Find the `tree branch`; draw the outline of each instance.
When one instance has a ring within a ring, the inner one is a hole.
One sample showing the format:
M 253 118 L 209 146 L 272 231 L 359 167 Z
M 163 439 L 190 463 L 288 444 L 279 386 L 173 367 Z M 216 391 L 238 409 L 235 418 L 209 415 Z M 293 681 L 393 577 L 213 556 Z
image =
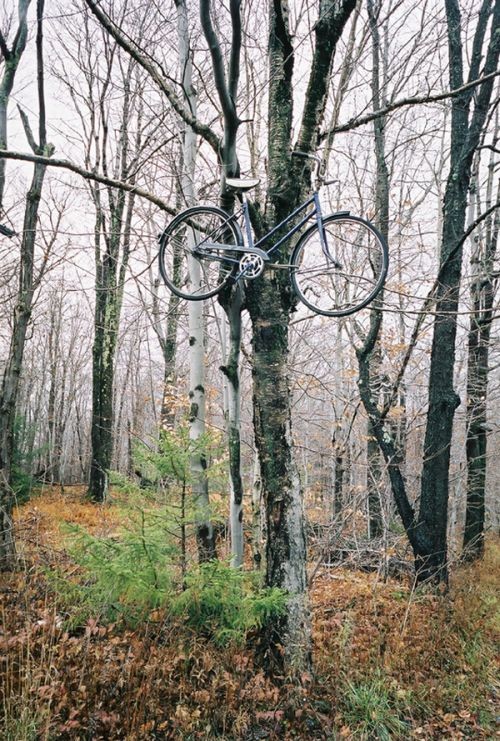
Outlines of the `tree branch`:
M 448 263 L 478 226 L 496 210 L 500 208 L 500 201 L 498 201 L 477 217 L 470 225 L 463 234 L 461 238 L 447 257 L 441 266 L 438 275 L 426 297 L 420 313 L 417 319 L 404 357 L 397 376 L 392 387 L 380 416 L 383 421 L 391 408 L 402 380 L 412 353 L 417 341 L 420 330 L 424 320 L 434 300 L 434 295 L 439 284 L 443 272 Z
M 356 5 L 356 0 L 344 0 L 340 3 L 335 0 L 323 0 L 320 4 L 320 16 L 315 28 L 315 48 L 311 66 L 303 113 L 297 145 L 298 150 L 308 153 L 316 148 L 319 128 L 322 122 L 327 96 L 331 69 L 337 43 L 348 20 Z
M 8 48 L 6 41 L 0 29 L 0 51 L 3 56 L 4 60 L 7 61 L 9 60 L 11 56 L 11 52 Z
M 39 146 L 42 153 L 47 143 L 46 126 L 46 108 L 45 103 L 44 80 L 43 47 L 43 26 L 44 0 L 37 0 L 37 28 L 36 43 L 37 65 L 37 80 L 39 111 Z
M 224 62 L 222 53 L 218 39 L 213 27 L 210 14 L 210 0 L 200 0 L 200 16 L 202 28 L 209 47 L 216 86 L 225 119 L 236 118 L 235 105 L 229 93 L 224 68 Z
M 211 128 L 194 117 L 182 102 L 169 84 L 152 63 L 147 60 L 134 42 L 128 41 L 108 16 L 98 7 L 98 3 L 93 0 L 85 0 L 86 4 L 107 32 L 114 38 L 118 45 L 131 55 L 133 59 L 145 69 L 167 98 L 174 109 L 182 119 L 188 125 L 209 144 L 219 157 L 221 148 L 220 139 Z
M 242 38 L 241 18 L 240 13 L 241 0 L 230 0 L 230 7 L 232 26 L 232 40 L 229 65 L 229 81 L 228 86 L 230 95 L 234 105 L 236 104 L 236 100 L 240 69 L 240 57 Z
M 425 95 L 408 97 L 387 105 L 383 108 L 361 117 L 353 117 L 345 123 L 334 127 L 322 133 L 319 140 L 322 140 L 332 133 L 341 133 L 356 129 L 378 118 L 385 116 L 393 111 L 403 107 L 415 105 L 424 105 L 455 97 L 466 91 L 500 75 L 500 71 L 498 70 L 483 76 L 458 88 L 433 95 Z
M 142 197 L 149 201 L 170 215 L 175 215 L 176 211 L 164 201 L 162 199 L 132 183 L 129 183 L 103 176 L 80 167 L 68 160 L 56 159 L 40 155 L 16 152 L 7 150 L 0 150 L 0 159 L 9 159 L 44 164 L 48 166 L 67 170 L 75 173 L 86 180 L 97 182 L 112 187 L 136 194 L 137 196 Z

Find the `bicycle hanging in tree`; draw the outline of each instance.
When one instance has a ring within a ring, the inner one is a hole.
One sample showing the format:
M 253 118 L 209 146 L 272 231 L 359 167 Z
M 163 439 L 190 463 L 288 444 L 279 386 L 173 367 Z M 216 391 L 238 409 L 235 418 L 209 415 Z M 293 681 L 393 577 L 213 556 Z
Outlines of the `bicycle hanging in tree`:
M 255 243 L 245 193 L 259 184 L 257 179 L 226 178 L 226 186 L 241 194 L 242 208 L 232 215 L 217 207 L 199 206 L 188 208 L 172 220 L 160 237 L 159 266 L 162 278 L 173 293 L 186 300 L 201 300 L 216 296 L 228 283 L 260 276 L 275 251 L 310 221 L 315 221 L 300 237 L 287 264 L 293 288 L 299 299 L 314 312 L 327 316 L 347 316 L 367 306 L 382 289 L 388 269 L 388 249 L 385 239 L 371 223 L 345 210 L 323 217 L 317 190 L 288 216 Z M 262 248 L 281 229 L 291 221 L 292 227 L 267 250 Z M 239 224 L 242 216 L 246 244 Z M 320 159 L 300 152 L 293 152 L 297 155 Z

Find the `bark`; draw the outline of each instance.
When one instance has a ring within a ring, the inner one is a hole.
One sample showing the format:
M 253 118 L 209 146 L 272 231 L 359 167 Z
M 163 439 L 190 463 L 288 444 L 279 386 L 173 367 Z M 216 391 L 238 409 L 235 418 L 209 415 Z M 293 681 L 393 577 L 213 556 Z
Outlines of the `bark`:
M 225 311 L 228 318 L 229 336 L 229 346 L 225 363 L 221 368 L 224 374 L 226 383 L 226 396 L 225 421 L 229 447 L 230 483 L 230 523 L 232 566 L 237 567 L 242 566 L 244 554 L 243 521 L 243 483 L 241 473 L 240 405 L 240 371 L 239 367 L 241 338 L 241 312 L 243 296 L 241 288 L 235 293 Z
M 493 311 L 497 280 L 494 276 L 494 261 L 496 256 L 500 226 L 500 217 L 498 212 L 488 218 L 476 237 L 471 262 L 473 281 L 471 287 L 472 309 L 469 328 L 468 339 L 467 403 L 466 416 L 467 500 L 463 547 L 466 558 L 472 560 L 481 556 L 484 551 L 486 473 L 488 435 L 487 412 L 489 358 L 491 331 L 494 315 Z M 490 159 L 487 192 L 487 207 L 491 204 L 495 163 L 493 150 Z M 498 113 L 497 111 L 495 133 L 492 146 L 494 150 L 498 141 Z
M 266 566 L 263 551 L 263 547 L 266 537 L 264 526 L 265 520 L 263 516 L 262 487 L 261 480 L 259 458 L 256 453 L 254 463 L 252 490 L 252 555 L 254 567 L 259 570 Z
M 16 556 L 12 515 L 14 503 L 14 493 L 11 485 L 16 407 L 19 389 L 27 331 L 32 312 L 34 294 L 42 274 L 35 275 L 34 262 L 38 212 L 46 169 L 45 165 L 35 164 L 30 190 L 27 195 L 21 243 L 18 290 L 13 320 L 13 325 L 8 358 L 4 372 L 0 394 L 0 570 L 10 570 L 15 566 Z M 52 148 L 46 144 L 43 96 L 43 55 L 42 44 L 43 0 L 37 0 L 37 63 L 39 75 L 39 112 L 40 116 L 39 129 L 40 141 L 36 144 L 26 117 L 22 113 L 22 120 L 29 143 L 37 153 L 44 152 L 50 156 Z M 25 15 L 17 35 L 22 37 L 25 32 L 24 25 Z M 27 3 L 21 3 L 20 8 L 27 9 Z
M 429 395 L 420 496 L 419 522 L 428 542 L 428 553 L 416 563 L 419 580 L 448 581 L 447 536 L 450 454 L 454 414 L 460 400 L 453 387 L 458 304 L 462 269 L 463 238 L 473 155 L 478 145 L 487 117 L 493 82 L 488 80 L 478 88 L 471 113 L 472 94 L 468 91 L 452 99 L 450 170 L 444 198 L 442 239 L 440 259 L 440 282 L 437 289 L 435 316 L 428 387 Z M 463 82 L 463 46 L 461 36 L 461 17 L 457 0 L 446 0 L 451 87 L 458 88 Z M 472 80 L 477 76 L 492 2 L 484 1 L 480 12 L 473 44 L 470 73 Z M 495 0 L 491 22 L 491 32 L 484 68 L 485 75 L 497 68 L 500 51 L 500 0 Z
M 370 419 L 368 425 L 367 459 L 368 465 L 367 481 L 368 495 L 368 524 L 369 538 L 380 537 L 384 531 L 383 512 L 381 496 L 383 488 L 383 475 L 380 458 L 380 452 Z M 376 164 L 375 202 L 376 224 L 384 237 L 388 240 L 389 214 L 389 174 L 385 156 L 385 136 L 386 118 L 382 116 L 374 120 L 374 139 Z M 380 40 L 378 20 L 382 4 L 373 0 L 367 0 L 370 31 L 372 39 L 372 79 L 371 83 L 373 107 L 376 111 L 381 108 L 384 82 L 381 70 L 383 51 Z M 382 355 L 380 345 L 380 338 L 382 330 L 382 322 L 383 290 L 376 298 L 371 310 L 377 327 L 377 342 L 370 355 L 371 392 L 379 404 L 382 384 Z

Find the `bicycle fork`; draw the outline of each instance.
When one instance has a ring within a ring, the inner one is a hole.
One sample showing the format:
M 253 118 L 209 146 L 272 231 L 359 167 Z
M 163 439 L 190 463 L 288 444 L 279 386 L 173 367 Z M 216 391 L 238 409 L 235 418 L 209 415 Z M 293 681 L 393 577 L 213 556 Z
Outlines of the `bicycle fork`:
M 324 226 L 320 202 L 318 193 L 314 192 L 313 196 L 316 214 L 316 221 L 320 239 L 321 246 L 323 253 L 328 260 L 333 263 L 334 267 L 338 270 L 342 270 L 342 265 L 336 261 L 330 252 L 328 245 L 326 232 Z M 350 214 L 346 211 L 344 212 L 339 212 L 339 214 Z

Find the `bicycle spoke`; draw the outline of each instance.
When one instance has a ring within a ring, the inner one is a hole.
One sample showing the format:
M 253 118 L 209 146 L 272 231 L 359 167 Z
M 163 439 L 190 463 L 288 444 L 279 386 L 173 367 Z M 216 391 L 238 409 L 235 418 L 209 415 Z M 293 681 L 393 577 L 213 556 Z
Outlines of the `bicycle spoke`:
M 292 280 L 295 290 L 303 302 L 316 312 L 331 316 L 341 316 L 350 314 L 367 305 L 381 288 L 387 268 L 387 249 L 380 236 L 369 223 L 355 217 L 346 216 L 338 217 L 325 218 L 324 225 L 328 256 L 326 255 L 317 229 L 313 230 L 306 234 L 297 246 L 292 259 Z

